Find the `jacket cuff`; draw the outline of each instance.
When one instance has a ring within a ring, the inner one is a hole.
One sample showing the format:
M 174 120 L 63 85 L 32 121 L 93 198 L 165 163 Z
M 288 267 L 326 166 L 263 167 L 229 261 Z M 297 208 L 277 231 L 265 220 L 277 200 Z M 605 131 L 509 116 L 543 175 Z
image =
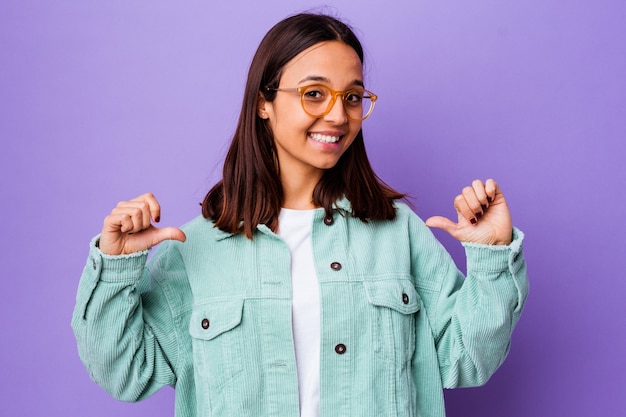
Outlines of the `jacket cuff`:
M 461 242 L 465 249 L 467 258 L 467 271 L 500 272 L 508 270 L 515 274 L 524 264 L 523 249 L 523 245 L 524 235 L 522 231 L 514 227 L 513 230 L 513 239 L 509 245 L 491 245 Z
M 141 278 L 143 270 L 150 249 L 129 254 L 117 255 L 109 255 L 102 252 L 98 247 L 100 235 L 96 235 L 91 241 L 90 246 L 88 265 L 90 264 L 93 269 L 94 274 L 99 277 L 99 281 L 110 282 L 134 282 Z

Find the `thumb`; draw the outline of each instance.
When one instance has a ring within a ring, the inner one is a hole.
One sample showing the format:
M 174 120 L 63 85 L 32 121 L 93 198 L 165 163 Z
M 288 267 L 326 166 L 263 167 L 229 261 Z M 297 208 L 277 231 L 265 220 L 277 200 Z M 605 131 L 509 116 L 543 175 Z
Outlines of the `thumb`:
M 165 240 L 176 240 L 182 242 L 186 242 L 186 236 L 182 230 L 178 228 L 174 227 L 169 227 L 159 228 L 153 227 L 153 232 L 151 235 L 152 243 L 152 247 Z
M 427 219 L 425 223 L 428 227 L 441 229 L 452 235 L 457 226 L 458 225 L 446 217 L 440 216 L 434 216 Z
M 166 240 L 177 240 L 183 242 L 186 240 L 186 236 L 180 229 L 173 227 L 158 228 L 152 225 L 151 224 L 148 228 L 139 233 L 128 236 L 123 252 L 126 253 L 133 253 L 151 248 Z

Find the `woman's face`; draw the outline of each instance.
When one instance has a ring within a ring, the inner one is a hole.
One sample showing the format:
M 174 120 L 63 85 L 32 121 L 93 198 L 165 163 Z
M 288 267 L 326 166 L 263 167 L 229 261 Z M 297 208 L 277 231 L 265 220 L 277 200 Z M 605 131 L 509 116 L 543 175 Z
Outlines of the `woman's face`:
M 319 179 L 325 169 L 332 168 L 352 143 L 361 128 L 361 121 L 350 120 L 346 114 L 341 97 L 338 97 L 329 113 L 319 118 L 308 115 L 302 108 L 300 94 L 296 92 L 278 91 L 274 102 L 260 102 L 259 115 L 268 119 L 274 138 L 282 176 L 304 175 Z M 316 84 L 322 84 L 337 92 L 363 86 L 363 78 L 362 63 L 353 48 L 341 42 L 331 41 L 317 44 L 303 51 L 285 65 L 279 84 L 279 88 L 291 88 Z

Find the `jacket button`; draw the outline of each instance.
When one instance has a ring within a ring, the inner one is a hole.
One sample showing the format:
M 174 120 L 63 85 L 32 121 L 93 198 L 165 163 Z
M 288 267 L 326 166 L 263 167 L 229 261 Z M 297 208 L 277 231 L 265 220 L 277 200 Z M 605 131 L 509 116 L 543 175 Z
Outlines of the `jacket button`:
M 335 347 L 335 352 L 340 355 L 344 354 L 346 351 L 346 346 L 343 344 L 337 344 Z
M 206 318 L 204 318 L 201 323 L 202 328 L 206 330 L 210 327 L 210 321 Z
M 332 225 L 334 223 L 334 219 L 333 216 L 325 216 L 324 219 L 324 224 L 328 226 Z
M 331 269 L 335 270 L 333 271 L 338 271 L 342 269 L 342 267 L 341 263 L 337 262 L 332 262 L 330 265 Z
M 409 302 L 409 298 L 407 294 L 405 293 L 403 293 L 402 296 L 402 300 L 404 304 L 408 304 Z
M 92 265 L 94 270 L 98 269 L 97 268 L 96 260 L 94 259 L 92 259 Z

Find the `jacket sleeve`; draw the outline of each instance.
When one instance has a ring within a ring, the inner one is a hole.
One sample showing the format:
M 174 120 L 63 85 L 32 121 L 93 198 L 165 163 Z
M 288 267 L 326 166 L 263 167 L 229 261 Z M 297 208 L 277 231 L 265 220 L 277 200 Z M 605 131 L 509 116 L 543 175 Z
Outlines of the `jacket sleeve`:
M 467 258 L 467 276 L 463 276 L 448 253 L 421 220 L 417 218 L 417 223 L 412 226 L 414 237 L 418 236 L 412 243 L 413 267 L 416 286 L 422 298 L 434 340 L 443 388 L 450 388 L 483 385 L 503 362 L 509 351 L 512 332 L 519 319 L 528 294 L 528 282 L 526 272 L 526 265 L 522 251 L 523 233 L 514 227 L 512 242 L 506 246 L 497 246 L 463 243 Z
M 91 244 L 88 260 L 79 283 L 76 304 L 72 319 L 72 325 L 77 341 L 79 354 L 92 379 L 117 399 L 125 401 L 138 401 L 152 394 L 165 385 L 175 385 L 181 340 L 180 329 L 184 325 L 184 315 L 177 314 L 176 305 L 180 292 L 172 291 L 171 283 L 188 282 L 184 278 L 184 268 L 176 250 L 166 250 L 166 242 L 162 245 L 146 267 L 147 251 L 128 255 L 108 256 L 97 249 L 97 236 Z

